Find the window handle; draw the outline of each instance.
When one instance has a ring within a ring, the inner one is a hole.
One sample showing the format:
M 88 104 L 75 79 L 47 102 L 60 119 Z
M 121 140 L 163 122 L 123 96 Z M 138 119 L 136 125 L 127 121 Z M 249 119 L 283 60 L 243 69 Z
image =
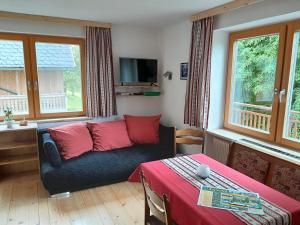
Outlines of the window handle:
M 282 98 L 285 94 L 286 96 L 286 89 L 282 89 L 279 94 L 279 102 L 282 103 Z
M 34 81 L 34 90 L 37 91 L 38 89 L 38 81 L 36 81 L 38 80 Z
M 27 81 L 27 88 L 30 92 L 31 88 L 31 82 L 29 81 Z

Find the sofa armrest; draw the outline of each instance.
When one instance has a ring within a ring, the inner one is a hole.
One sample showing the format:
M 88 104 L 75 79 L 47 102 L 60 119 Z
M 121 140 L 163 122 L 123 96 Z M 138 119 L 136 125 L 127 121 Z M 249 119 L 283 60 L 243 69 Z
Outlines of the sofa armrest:
M 56 168 L 61 166 L 61 161 L 62 163 L 61 157 L 56 144 L 54 140 L 51 137 L 49 133 L 44 133 L 42 136 L 42 145 L 43 151 L 45 158 L 52 166 Z
M 166 150 L 167 152 L 170 156 L 175 156 L 175 144 L 174 140 L 175 136 L 175 127 L 169 127 L 162 125 L 160 125 L 160 131 L 159 129 L 160 135 L 160 142 L 159 144 L 165 152 Z

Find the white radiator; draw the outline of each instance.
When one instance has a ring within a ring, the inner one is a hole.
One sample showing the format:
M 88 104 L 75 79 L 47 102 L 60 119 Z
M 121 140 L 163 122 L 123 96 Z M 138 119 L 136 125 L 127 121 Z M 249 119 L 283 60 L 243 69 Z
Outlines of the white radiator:
M 230 151 L 231 143 L 232 142 L 222 139 L 221 139 L 211 135 L 207 135 L 206 138 L 205 150 L 205 154 L 214 159 L 226 165 L 228 161 Z

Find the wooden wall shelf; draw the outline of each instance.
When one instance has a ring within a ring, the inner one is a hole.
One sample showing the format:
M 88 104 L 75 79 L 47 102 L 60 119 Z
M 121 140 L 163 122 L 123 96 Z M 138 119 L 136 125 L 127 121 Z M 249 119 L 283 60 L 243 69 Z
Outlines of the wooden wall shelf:
M 160 88 L 160 86 L 158 85 L 151 85 L 153 86 L 149 85 L 124 85 L 116 84 L 115 87 L 120 88 Z
M 148 97 L 159 96 L 160 94 L 160 87 L 158 84 L 150 85 L 129 85 L 115 84 L 115 91 L 116 95 L 121 96 L 150 96 Z
M 0 151 L 3 150 L 15 149 L 30 148 L 37 147 L 37 143 L 36 142 L 28 141 L 18 142 L 20 141 L 12 143 L 5 143 L 0 146 Z
M 0 166 L 2 165 L 6 165 L 20 163 L 31 161 L 37 161 L 38 159 L 37 155 L 35 154 L 23 154 L 25 155 L 8 156 L 3 159 L 0 159 Z
M 13 129 L 7 129 L 5 124 L 1 124 L 0 127 L 0 175 L 9 175 L 18 173 L 29 172 L 38 172 L 38 163 L 37 140 L 37 123 L 29 123 L 29 125 L 22 127 L 15 123 Z

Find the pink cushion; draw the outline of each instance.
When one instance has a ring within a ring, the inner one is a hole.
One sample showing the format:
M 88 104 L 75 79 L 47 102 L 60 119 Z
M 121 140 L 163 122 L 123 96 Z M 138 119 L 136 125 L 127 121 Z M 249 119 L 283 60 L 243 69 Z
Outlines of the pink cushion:
M 87 128 L 86 123 L 77 123 L 73 124 L 70 124 L 48 129 L 49 132 L 51 136 L 57 144 L 62 155 L 64 159 L 69 159 L 80 155 L 88 151 L 92 150 L 93 146 L 93 142 L 90 134 L 88 129 Z
M 94 144 L 94 151 L 105 151 L 119 148 L 123 148 L 128 147 L 133 145 L 129 138 L 126 127 L 126 124 L 124 120 L 118 120 L 120 121 L 101 122 L 97 122 L 99 123 L 93 122 L 87 123 L 92 135 L 93 140 Z
M 124 115 L 129 136 L 130 140 L 135 143 L 138 144 L 155 144 L 159 143 L 159 127 L 160 119 L 161 115 L 153 116 L 136 116 Z

